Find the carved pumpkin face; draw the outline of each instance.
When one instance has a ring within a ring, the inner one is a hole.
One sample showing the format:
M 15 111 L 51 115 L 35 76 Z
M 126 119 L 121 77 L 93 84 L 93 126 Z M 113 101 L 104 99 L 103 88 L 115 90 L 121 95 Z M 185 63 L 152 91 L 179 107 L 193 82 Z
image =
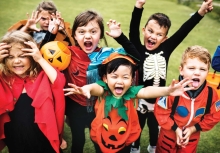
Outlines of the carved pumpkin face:
M 115 109 L 110 112 L 108 117 L 103 119 L 103 122 L 101 127 L 100 128 L 101 135 L 100 136 L 102 144 L 99 144 L 100 148 L 102 148 L 102 151 L 106 150 L 106 152 L 112 151 L 110 152 L 116 152 L 124 148 L 127 137 L 124 135 L 127 135 L 127 129 L 128 127 L 127 122 L 118 115 L 117 110 L 116 111 Z
M 53 42 L 49 42 L 42 46 L 42 47 L 40 51 L 44 59 L 51 65 L 61 71 L 67 68 L 70 62 L 71 58 L 71 52 L 66 45 L 65 46 L 62 42 L 56 41 L 51 41 Z
M 136 113 L 136 108 L 134 108 L 132 100 L 131 100 L 124 105 L 128 108 L 126 112 L 128 116 L 128 120 L 124 120 L 121 116 L 118 115 L 118 109 L 112 108 L 107 117 L 104 117 L 104 101 L 103 99 L 101 103 L 97 102 L 95 106 L 96 114 L 96 116 L 91 125 L 90 135 L 92 140 L 97 143 L 102 151 L 102 152 L 107 153 L 113 153 L 117 152 L 121 150 L 126 146 L 130 145 L 132 142 L 136 141 L 140 134 L 141 130 L 138 120 L 137 111 Z

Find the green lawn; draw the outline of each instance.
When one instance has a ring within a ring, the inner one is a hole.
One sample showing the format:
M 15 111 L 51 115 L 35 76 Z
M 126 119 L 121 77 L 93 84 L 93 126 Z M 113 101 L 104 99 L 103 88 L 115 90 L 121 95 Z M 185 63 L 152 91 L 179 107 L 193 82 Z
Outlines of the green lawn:
M 123 32 L 128 36 L 130 17 L 136 0 L 92 0 L 53 0 L 61 13 L 65 21 L 72 23 L 76 15 L 82 11 L 89 9 L 93 9 L 98 11 L 103 16 L 105 23 L 110 19 L 114 19 L 120 22 Z M 219 37 L 220 27 L 220 23 L 211 19 L 206 15 L 204 18 L 194 29 L 187 37 L 176 49 L 172 55 L 169 62 L 167 80 L 168 84 L 174 78 L 178 78 L 178 67 L 180 62 L 180 58 L 182 53 L 188 46 L 195 45 L 200 45 L 207 48 L 212 54 L 215 51 L 216 47 L 219 43 L 220 39 Z M 143 14 L 141 25 L 142 28 L 150 14 L 157 12 L 162 12 L 168 15 L 172 21 L 172 25 L 170 30 L 168 36 L 172 35 L 190 16 L 191 12 L 192 13 L 196 11 L 182 5 L 178 5 L 177 3 L 170 0 L 147 0 Z M 26 12 L 30 13 L 35 9 L 37 5 L 42 0 L 0 0 L 0 24 L 1 22 L 0 31 L 0 36 L 3 36 L 9 27 L 16 22 L 22 19 L 26 19 Z M 215 127 L 211 131 L 202 133 L 200 142 L 198 148 L 198 153 L 216 153 L 220 152 L 220 145 L 217 143 L 220 142 L 220 133 L 219 135 L 220 123 Z M 146 153 L 148 142 L 148 131 L 146 126 L 142 134 L 141 145 L 141 152 Z M 84 153 L 94 153 L 94 150 L 89 138 L 88 129 L 86 131 L 87 134 L 86 139 L 85 149 Z M 70 143 L 71 139 L 69 127 L 65 125 L 65 129 L 64 138 Z M 109 46 L 114 47 L 120 47 L 113 39 L 106 36 Z M 1 153 L 7 153 L 6 149 Z M 71 151 L 68 150 L 63 153 L 68 153 Z

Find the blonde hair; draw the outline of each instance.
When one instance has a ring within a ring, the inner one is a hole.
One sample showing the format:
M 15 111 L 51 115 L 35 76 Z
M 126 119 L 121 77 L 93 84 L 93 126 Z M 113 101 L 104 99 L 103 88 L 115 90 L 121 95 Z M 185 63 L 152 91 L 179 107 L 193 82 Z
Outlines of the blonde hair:
M 48 11 L 51 15 L 52 13 L 56 14 L 57 9 L 55 5 L 52 1 L 44 1 L 40 3 L 36 9 L 36 11 L 39 11 L 39 13 L 43 11 Z
M 180 62 L 181 67 L 183 67 L 187 59 L 191 58 L 191 59 L 193 58 L 197 58 L 201 61 L 208 65 L 208 69 L 210 68 L 211 62 L 211 56 L 208 50 L 205 48 L 201 46 L 195 45 L 196 46 L 191 46 L 187 48 L 184 52 L 182 56 L 181 63 Z
M 7 32 L 2 38 L 1 43 L 7 43 L 9 45 L 13 46 L 15 44 L 19 44 L 25 48 L 29 48 L 31 47 L 25 44 L 24 43 L 24 42 L 31 41 L 35 43 L 35 42 L 32 37 L 28 34 L 24 32 L 20 31 L 10 31 L 12 32 Z M 30 77 L 34 77 L 38 75 L 38 73 L 41 69 L 40 65 L 36 62 L 34 61 L 33 57 L 29 56 L 28 55 L 29 61 L 30 59 L 31 64 L 30 68 L 27 70 L 29 74 Z M 6 65 L 6 63 L 7 57 L 5 57 L 2 62 L 1 65 L 0 69 L 1 73 L 2 73 L 6 76 L 13 76 L 13 74 L 8 68 Z M 10 53 L 10 48 L 9 51 Z

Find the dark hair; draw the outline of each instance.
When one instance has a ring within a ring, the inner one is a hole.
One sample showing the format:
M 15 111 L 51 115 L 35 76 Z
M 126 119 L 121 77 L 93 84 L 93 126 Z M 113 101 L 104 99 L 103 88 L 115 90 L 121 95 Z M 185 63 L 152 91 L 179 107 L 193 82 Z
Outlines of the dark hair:
M 162 13 L 155 13 L 151 15 L 148 19 L 147 23 L 145 24 L 145 28 L 146 27 L 150 20 L 154 20 L 157 21 L 157 22 L 160 26 L 161 27 L 167 28 L 167 33 L 165 34 L 168 34 L 168 32 L 171 26 L 171 22 L 168 16 Z
M 56 14 L 57 9 L 53 2 L 51 1 L 45 2 L 47 1 L 44 1 L 40 3 L 36 9 L 36 11 L 42 12 L 43 10 L 46 11 L 48 11 L 51 15 L 52 13 Z
M 101 30 L 100 39 L 104 39 L 106 46 L 107 44 L 107 42 L 104 35 L 104 28 L 103 19 L 97 12 L 90 10 L 86 10 L 88 11 L 85 11 L 76 16 L 74 21 L 73 23 L 72 32 L 72 36 L 75 42 L 75 45 L 78 46 L 79 46 L 77 42 L 74 37 L 76 30 L 79 27 L 86 26 L 90 21 L 95 20 L 98 24 Z
M 100 78 L 102 78 L 106 75 L 111 73 L 117 71 L 118 67 L 121 66 L 121 65 L 130 67 L 131 69 L 132 78 L 134 78 L 135 74 L 135 72 L 138 68 L 138 66 L 131 63 L 131 62 L 124 58 L 117 58 L 113 60 L 108 63 L 99 65 L 99 74 Z

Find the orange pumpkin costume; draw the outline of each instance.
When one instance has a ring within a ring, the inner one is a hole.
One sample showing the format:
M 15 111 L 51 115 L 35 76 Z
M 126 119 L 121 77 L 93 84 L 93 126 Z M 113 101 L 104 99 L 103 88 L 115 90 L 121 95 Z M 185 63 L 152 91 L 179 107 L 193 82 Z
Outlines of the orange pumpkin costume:
M 136 86 L 138 87 L 133 86 L 125 93 L 121 99 L 121 105 L 118 99 L 114 98 L 111 94 L 106 84 L 102 81 L 97 81 L 98 84 L 104 87 L 105 92 L 103 97 L 99 97 L 95 105 L 96 116 L 91 125 L 91 129 L 90 133 L 91 139 L 97 143 L 102 151 L 102 152 L 106 153 L 110 153 L 117 152 L 124 148 L 124 147 L 129 145 L 136 140 L 139 136 L 141 131 L 136 110 L 137 103 L 134 98 L 138 92 L 143 86 Z M 107 110 L 108 107 L 111 110 Z

